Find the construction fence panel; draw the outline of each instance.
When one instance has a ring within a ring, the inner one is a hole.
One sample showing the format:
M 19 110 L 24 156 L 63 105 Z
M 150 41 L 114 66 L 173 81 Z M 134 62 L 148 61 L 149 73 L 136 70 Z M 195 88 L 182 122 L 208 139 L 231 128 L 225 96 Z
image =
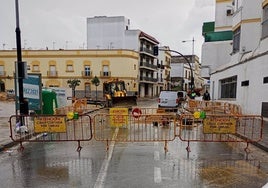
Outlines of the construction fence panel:
M 171 141 L 175 139 L 176 131 L 176 127 L 178 124 L 174 115 L 164 114 L 145 114 L 145 112 L 135 117 L 130 114 L 126 115 L 96 114 L 93 118 L 93 128 L 94 136 L 95 140 L 100 141 L 107 141 L 130 142 L 148 142 L 167 141 Z
M 237 116 L 231 115 L 206 115 L 206 117 L 202 119 L 200 118 L 195 118 L 194 115 L 182 115 L 180 119 L 179 128 L 180 126 L 179 133 L 179 138 L 183 141 L 187 141 L 189 142 L 193 141 L 200 142 L 246 142 L 251 143 L 260 141 L 262 138 L 263 123 L 263 119 L 261 116 L 247 115 L 241 115 Z
M 75 117 L 68 117 L 65 115 L 30 115 L 32 116 L 15 115 L 11 116 L 9 121 L 10 123 L 10 136 L 13 141 L 18 142 L 56 142 L 61 141 L 59 142 L 66 141 L 90 141 L 93 137 L 91 121 L 91 116 L 85 115 L 71 114 Z M 17 125 L 22 121 L 22 127 Z

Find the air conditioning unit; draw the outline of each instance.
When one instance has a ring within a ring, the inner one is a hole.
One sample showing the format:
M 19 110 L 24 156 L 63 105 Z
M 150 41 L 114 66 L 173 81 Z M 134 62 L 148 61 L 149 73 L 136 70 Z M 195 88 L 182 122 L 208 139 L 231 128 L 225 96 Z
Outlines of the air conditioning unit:
M 226 11 L 226 15 L 229 16 L 233 15 L 233 9 L 227 9 Z

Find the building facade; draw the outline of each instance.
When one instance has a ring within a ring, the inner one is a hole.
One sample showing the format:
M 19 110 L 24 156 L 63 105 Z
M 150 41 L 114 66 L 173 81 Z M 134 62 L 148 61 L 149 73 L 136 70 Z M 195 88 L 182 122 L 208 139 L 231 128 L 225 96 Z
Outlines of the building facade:
M 138 92 L 140 97 L 149 97 L 158 96 L 160 89 L 164 87 L 168 88 L 169 83 L 170 84 L 168 79 L 161 79 L 161 72 L 164 68 L 164 66 L 161 66 L 161 61 L 164 63 L 170 59 L 170 55 L 167 53 L 165 53 L 166 57 L 161 57 L 163 60 L 160 60 L 160 65 L 159 62 L 158 57 L 153 54 L 153 46 L 160 44 L 155 38 L 149 35 L 142 31 L 130 29 L 130 20 L 122 16 L 109 17 L 103 16 L 87 18 L 87 49 L 128 49 L 137 51 L 140 54 L 139 59 L 139 71 L 138 82 L 139 88 Z M 166 78 L 169 75 L 168 64 L 165 70 Z
M 77 97 L 95 97 L 97 88 L 98 96 L 102 96 L 103 89 L 102 84 L 107 80 L 116 78 L 125 81 L 127 91 L 129 95 L 135 95 L 138 91 L 139 60 L 139 53 L 132 50 L 115 50 L 109 49 L 111 50 L 22 50 L 22 60 L 27 62 L 27 72 L 32 73 L 41 74 L 43 87 L 54 87 L 69 88 L 67 81 L 71 79 L 77 79 L 81 81 L 80 85 L 76 87 L 76 93 Z M 15 62 L 17 57 L 16 50 L 2 50 L 0 53 L 0 79 L 3 86 L 4 90 L 15 90 Z M 100 85 L 96 88 L 90 81 L 96 76 L 100 79 Z
M 213 100 L 221 100 L 235 103 L 242 107 L 243 113 L 250 114 L 259 114 L 268 117 L 268 96 L 264 94 L 268 92 L 268 50 L 268 0 L 256 0 L 252 1 L 244 0 L 216 0 L 215 22 L 204 23 L 203 28 L 203 33 L 205 41 L 202 47 L 202 76 L 206 78 L 210 78 L 210 87 L 211 95 Z
M 201 64 L 200 64 L 198 56 L 194 55 L 185 55 L 184 57 L 180 56 L 172 56 L 171 65 L 171 74 L 172 86 L 173 88 L 177 88 L 178 90 L 189 91 L 191 90 L 191 75 L 193 71 L 194 87 L 195 89 L 201 90 L 203 89 L 204 81 L 204 80 L 201 76 Z

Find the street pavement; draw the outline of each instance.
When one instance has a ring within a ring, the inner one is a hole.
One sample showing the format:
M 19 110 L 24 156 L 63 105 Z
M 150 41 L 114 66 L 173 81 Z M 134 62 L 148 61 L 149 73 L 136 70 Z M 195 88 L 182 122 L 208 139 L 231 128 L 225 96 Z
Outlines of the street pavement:
M 17 143 L 14 143 L 10 137 L 10 125 L 9 120 L 10 116 L 15 115 L 15 103 L 13 102 L 7 101 L 9 102 L 1 101 L 0 102 L 0 152 L 5 150 L 10 147 L 15 145 Z M 256 143 L 254 143 L 254 145 L 267 152 L 268 152 L 268 118 L 264 118 L 264 122 L 263 131 L 262 140 Z

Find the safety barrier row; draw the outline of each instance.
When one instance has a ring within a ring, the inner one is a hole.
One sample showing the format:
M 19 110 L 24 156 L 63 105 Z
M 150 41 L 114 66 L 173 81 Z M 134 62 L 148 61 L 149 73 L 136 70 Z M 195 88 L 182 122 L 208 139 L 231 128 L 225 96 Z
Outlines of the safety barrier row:
M 10 116 L 10 125 L 11 139 L 16 142 L 51 142 L 74 141 L 78 141 L 78 146 L 77 151 L 81 150 L 80 141 L 89 141 L 93 138 L 97 141 L 107 142 L 107 148 L 109 147 L 109 142 L 165 142 L 164 148 L 167 152 L 167 142 L 172 141 L 177 137 L 182 141 L 188 142 L 188 148 L 190 142 L 244 142 L 248 143 L 257 142 L 262 139 L 263 119 L 261 116 L 214 114 L 206 114 L 202 111 L 198 111 L 192 114 L 181 114 L 163 109 L 151 108 L 136 108 L 131 111 L 127 109 L 111 108 L 109 113 L 101 113 L 95 114 L 92 118 L 88 115 L 81 115 L 77 113 L 72 113 L 67 115 L 48 115 Z M 25 130 L 20 127 L 20 130 L 16 130 L 15 125 L 22 120 Z

